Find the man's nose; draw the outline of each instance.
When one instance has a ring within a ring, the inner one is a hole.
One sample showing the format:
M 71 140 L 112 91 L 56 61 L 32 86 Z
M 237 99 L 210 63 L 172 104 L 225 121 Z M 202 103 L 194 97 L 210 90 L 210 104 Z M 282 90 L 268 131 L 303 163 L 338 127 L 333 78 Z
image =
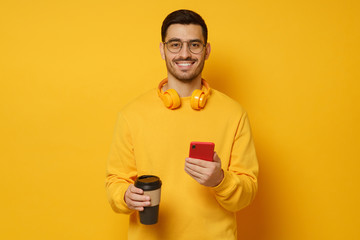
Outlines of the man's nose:
M 186 42 L 184 42 L 182 47 L 179 53 L 179 57 L 180 56 L 185 59 L 189 57 L 191 57 L 191 52 L 189 50 L 188 43 Z

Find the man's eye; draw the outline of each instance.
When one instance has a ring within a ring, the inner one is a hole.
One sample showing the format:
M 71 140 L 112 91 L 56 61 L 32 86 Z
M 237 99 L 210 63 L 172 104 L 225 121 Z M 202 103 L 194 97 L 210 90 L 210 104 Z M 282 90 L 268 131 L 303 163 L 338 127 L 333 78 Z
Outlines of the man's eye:
M 200 44 L 198 43 L 193 43 L 192 42 L 191 47 L 195 48 L 199 48 L 200 46 Z
M 176 42 L 172 42 L 171 44 L 170 42 L 170 47 L 175 48 L 176 48 L 180 47 L 180 43 Z

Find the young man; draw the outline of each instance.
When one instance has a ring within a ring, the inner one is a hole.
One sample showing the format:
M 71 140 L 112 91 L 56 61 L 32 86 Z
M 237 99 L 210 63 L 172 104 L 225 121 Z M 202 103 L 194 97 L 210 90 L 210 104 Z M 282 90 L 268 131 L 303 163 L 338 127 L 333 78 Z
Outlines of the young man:
M 205 22 L 197 13 L 187 10 L 179 10 L 168 15 L 162 24 L 162 43 L 160 43 L 160 53 L 166 64 L 168 75 L 159 85 L 158 89 L 154 89 L 141 96 L 121 110 L 117 123 L 115 134 L 108 163 L 106 185 L 110 204 L 116 212 L 130 214 L 130 221 L 128 233 L 129 239 L 163 239 L 167 240 L 182 239 L 188 240 L 195 239 L 237 239 L 237 229 L 235 212 L 250 204 L 257 192 L 257 183 L 258 165 L 247 115 L 238 103 L 218 91 L 211 89 L 201 75 L 205 61 L 209 56 L 211 48 L 207 40 L 207 28 Z M 163 183 L 162 188 L 158 223 L 154 225 L 141 225 L 138 212 L 150 205 L 151 199 L 133 185 L 137 176 L 149 174 L 159 176 Z M 216 147 L 212 161 L 188 158 L 190 141 L 214 142 Z

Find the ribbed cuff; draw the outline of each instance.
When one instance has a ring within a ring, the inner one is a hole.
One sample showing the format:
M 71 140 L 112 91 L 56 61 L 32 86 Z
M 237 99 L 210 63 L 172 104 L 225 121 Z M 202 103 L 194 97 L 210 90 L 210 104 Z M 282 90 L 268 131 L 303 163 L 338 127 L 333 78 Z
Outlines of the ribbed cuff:
M 115 194 L 114 199 L 115 206 L 120 210 L 118 211 L 125 214 L 129 214 L 133 212 L 135 211 L 133 210 L 128 208 L 127 204 L 126 203 L 124 198 L 126 190 L 127 190 L 128 186 L 124 185 L 126 186 L 121 186 Z
M 222 181 L 216 186 L 211 188 L 217 193 L 215 194 L 224 195 L 228 192 L 232 191 L 233 188 L 237 186 L 236 185 L 233 180 L 229 171 L 224 171 L 224 177 Z

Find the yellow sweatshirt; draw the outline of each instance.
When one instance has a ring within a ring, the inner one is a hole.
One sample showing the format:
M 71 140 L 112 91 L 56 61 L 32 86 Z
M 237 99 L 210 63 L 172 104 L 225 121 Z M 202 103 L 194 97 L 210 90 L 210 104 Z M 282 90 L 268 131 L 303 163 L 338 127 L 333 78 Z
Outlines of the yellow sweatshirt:
M 257 183 L 258 165 L 249 123 L 247 115 L 238 103 L 219 91 L 213 90 L 203 110 L 197 111 L 192 109 L 190 105 L 190 97 L 181 99 L 182 104 L 180 108 L 175 110 L 166 109 L 155 88 L 135 100 L 120 111 L 108 162 L 106 184 L 109 201 L 115 212 L 130 214 L 130 222 L 128 232 L 128 239 L 153 240 L 151 239 L 172 240 L 224 239 L 229 240 L 236 239 L 237 233 L 237 227 L 235 213 L 251 203 L 257 191 Z M 154 225 L 142 225 L 139 221 L 138 212 L 128 209 L 124 199 L 124 194 L 128 187 L 137 177 L 145 174 L 158 175 L 162 181 L 161 197 L 158 223 Z M 224 173 L 224 180 L 217 187 L 206 187 L 198 183 L 184 171 L 185 159 L 189 155 L 190 141 L 214 142 L 216 151 L 221 160 Z

